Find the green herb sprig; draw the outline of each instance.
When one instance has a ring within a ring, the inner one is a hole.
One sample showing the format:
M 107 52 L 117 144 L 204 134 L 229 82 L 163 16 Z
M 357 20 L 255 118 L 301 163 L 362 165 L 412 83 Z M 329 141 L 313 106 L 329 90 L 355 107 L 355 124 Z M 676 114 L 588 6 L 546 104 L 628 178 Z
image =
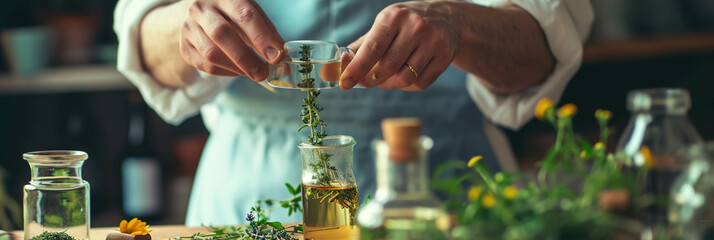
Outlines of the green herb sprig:
M 301 56 L 300 60 L 304 63 L 300 64 L 300 70 L 299 70 L 304 80 L 297 86 L 306 90 L 308 96 L 303 100 L 302 109 L 300 116 L 303 124 L 298 130 L 298 132 L 307 126 L 310 130 L 310 136 L 308 140 L 312 144 L 317 146 L 322 145 L 322 139 L 327 135 L 325 131 L 326 124 L 320 117 L 319 112 L 323 110 L 323 109 L 316 100 L 320 94 L 319 89 L 314 89 L 314 85 L 315 79 L 311 77 L 314 65 L 311 61 L 311 54 L 312 46 L 303 44 L 301 46 Z
M 303 211 L 301 204 L 302 202 L 302 198 L 301 194 L 302 190 L 301 184 L 297 184 L 293 187 L 290 183 L 285 183 L 286 188 L 291 195 L 291 197 L 287 199 L 283 200 L 266 199 L 260 200 L 255 204 L 259 206 L 265 205 L 270 208 L 268 211 L 271 211 L 278 207 L 280 207 L 288 210 L 288 216 L 290 216 L 294 213 L 301 212 Z M 275 203 L 279 203 L 276 205 Z
M 302 74 L 303 80 L 298 86 L 306 89 L 307 97 L 303 99 L 302 110 L 300 116 L 303 123 L 297 130 L 299 132 L 306 128 L 310 128 L 310 134 L 308 140 L 313 146 L 323 146 L 323 140 L 327 135 L 325 129 L 327 124 L 321 118 L 319 114 L 323 109 L 317 101 L 320 91 L 313 88 L 315 80 L 311 75 L 315 65 L 311 61 L 311 56 L 312 46 L 303 44 L 300 51 L 302 63 L 299 72 Z M 308 164 L 317 175 L 317 184 L 321 186 L 330 186 L 330 182 L 337 176 L 338 170 L 329 164 L 330 155 L 322 151 L 316 149 L 313 155 L 313 162 Z

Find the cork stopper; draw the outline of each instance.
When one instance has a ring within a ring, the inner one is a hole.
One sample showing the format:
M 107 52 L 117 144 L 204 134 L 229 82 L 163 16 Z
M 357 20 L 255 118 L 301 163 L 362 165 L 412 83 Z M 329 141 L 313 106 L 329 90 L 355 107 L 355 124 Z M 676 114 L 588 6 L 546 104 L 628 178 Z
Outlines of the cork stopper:
M 382 130 L 384 139 L 389 147 L 389 157 L 391 161 L 402 162 L 416 161 L 418 156 L 417 142 L 421 134 L 421 124 L 418 118 L 387 118 L 382 121 Z

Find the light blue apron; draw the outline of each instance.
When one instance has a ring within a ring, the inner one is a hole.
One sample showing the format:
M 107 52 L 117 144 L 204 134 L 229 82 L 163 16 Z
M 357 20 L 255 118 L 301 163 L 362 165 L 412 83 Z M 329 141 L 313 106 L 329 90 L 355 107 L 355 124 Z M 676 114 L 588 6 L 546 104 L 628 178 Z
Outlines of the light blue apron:
M 283 183 L 299 184 L 302 165 L 297 143 L 307 135 L 295 132 L 302 122 L 298 116 L 301 109 L 301 99 L 305 97 L 304 91 L 278 89 L 276 93 L 272 93 L 246 78 L 239 78 L 213 101 L 219 107 L 220 116 L 205 147 L 193 187 L 186 221 L 186 225 L 226 225 L 244 223 L 246 214 L 258 199 L 284 199 L 289 197 Z M 339 89 L 323 90 L 317 101 L 326 109 L 320 114 L 326 122 L 328 135 L 351 135 L 356 141 L 353 170 L 357 178 L 360 202 L 368 195 L 373 195 L 375 190 L 375 173 L 374 156 L 369 144 L 372 140 L 381 138 L 380 120 L 389 117 L 417 117 L 422 120 L 423 134 L 432 137 L 436 145 L 430 152 L 429 165 L 433 167 L 441 162 L 458 159 L 466 160 L 475 155 L 483 155 L 489 168 L 497 170 L 499 166 L 482 129 L 483 116 L 465 89 L 465 73 L 451 66 L 431 87 L 420 92 L 385 91 L 378 88 L 343 91 Z M 386 1 L 350 1 L 344 0 L 310 1 L 261 1 L 261 5 L 285 41 L 305 39 L 329 40 L 345 46 L 368 31 L 378 13 L 391 3 Z M 287 211 L 278 210 L 271 213 L 271 218 L 279 221 L 298 222 L 302 220 L 300 214 L 287 217 Z

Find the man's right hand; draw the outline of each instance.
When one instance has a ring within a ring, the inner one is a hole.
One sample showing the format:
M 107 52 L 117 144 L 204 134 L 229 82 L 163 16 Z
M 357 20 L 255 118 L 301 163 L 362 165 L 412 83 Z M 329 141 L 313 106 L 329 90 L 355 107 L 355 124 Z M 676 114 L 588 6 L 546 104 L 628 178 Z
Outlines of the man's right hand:
M 284 41 L 259 5 L 252 0 L 237 0 L 233 1 L 217 0 L 192 0 L 188 6 L 187 15 L 181 25 L 179 44 L 180 53 L 186 63 L 212 75 L 233 76 L 245 75 L 258 82 L 264 80 L 268 74 L 267 64 L 259 59 L 258 54 L 269 63 L 278 63 L 281 58 Z

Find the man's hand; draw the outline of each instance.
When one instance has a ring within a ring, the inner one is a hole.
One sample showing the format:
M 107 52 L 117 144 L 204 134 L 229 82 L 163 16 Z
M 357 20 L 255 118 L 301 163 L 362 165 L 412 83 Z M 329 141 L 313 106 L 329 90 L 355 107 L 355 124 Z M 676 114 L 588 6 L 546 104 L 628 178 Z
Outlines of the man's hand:
M 444 72 L 454 58 L 459 48 L 461 38 L 459 26 L 455 21 L 460 18 L 455 16 L 449 5 L 442 2 L 408 2 L 390 5 L 378 14 L 370 31 L 349 46 L 357 51 L 356 55 L 343 74 L 340 83 L 341 89 L 351 89 L 358 83 L 365 87 L 372 87 L 377 86 L 385 90 L 399 89 L 410 91 L 424 90 L 434 82 L 440 74 Z
M 260 60 L 256 53 L 270 63 L 278 63 L 281 56 L 284 42 L 271 22 L 257 3 L 251 0 L 237 0 L 233 1 L 215 0 L 193 0 L 188 6 L 186 17 L 180 26 L 179 43 L 180 53 L 186 63 L 212 75 L 231 76 L 246 75 L 255 81 L 262 81 L 268 76 L 267 64 Z M 255 54 L 251 48 L 255 50 Z

